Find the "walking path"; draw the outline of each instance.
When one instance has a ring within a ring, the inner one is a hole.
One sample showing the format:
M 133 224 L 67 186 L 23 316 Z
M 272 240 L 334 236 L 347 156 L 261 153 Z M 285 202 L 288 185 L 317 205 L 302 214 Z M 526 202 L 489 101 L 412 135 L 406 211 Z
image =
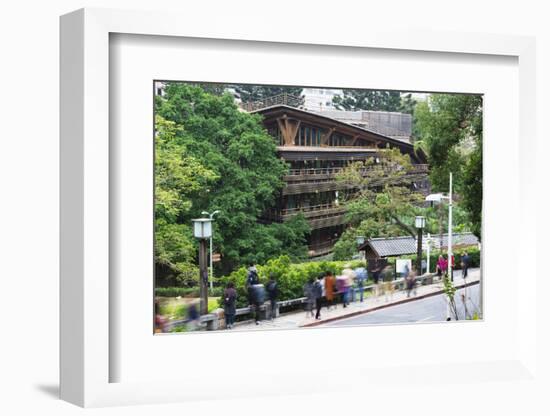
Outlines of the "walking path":
M 406 290 L 396 291 L 393 294 L 385 296 L 384 293 L 377 297 L 366 291 L 364 301 L 360 303 L 357 299 L 344 309 L 341 303 L 329 310 L 324 306 L 321 311 L 321 319 L 317 320 L 310 317 L 306 317 L 306 312 L 302 310 L 279 315 L 281 316 L 272 321 L 268 320 L 261 321 L 258 326 L 252 321 L 245 321 L 240 323 L 236 323 L 232 331 L 251 330 L 286 329 L 316 326 L 340 319 L 346 318 L 376 310 L 424 298 L 430 296 L 435 296 L 443 293 L 443 284 L 440 280 L 432 284 L 416 287 L 416 294 L 412 293 L 408 298 Z M 470 269 L 468 272 L 469 276 L 466 280 L 466 285 L 471 285 L 479 283 L 480 277 L 480 269 Z M 456 287 L 463 287 L 465 283 L 461 276 L 461 271 L 457 270 L 454 274 L 454 283 Z

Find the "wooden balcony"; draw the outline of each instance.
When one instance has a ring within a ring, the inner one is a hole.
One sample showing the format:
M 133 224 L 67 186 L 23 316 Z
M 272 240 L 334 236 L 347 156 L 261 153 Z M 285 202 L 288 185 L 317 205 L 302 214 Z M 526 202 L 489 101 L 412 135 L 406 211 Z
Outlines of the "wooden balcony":
M 315 206 L 289 209 L 284 209 L 282 210 L 278 219 L 281 221 L 286 221 L 299 213 L 303 214 L 311 228 L 312 229 L 318 229 L 347 223 L 345 219 L 346 208 L 342 206 L 338 206 L 331 204 L 324 204 Z
M 283 195 L 292 195 L 317 192 L 322 192 L 354 188 L 356 186 L 337 181 L 336 176 L 343 171 L 343 168 L 317 168 L 315 169 L 292 169 L 284 178 L 286 185 L 283 189 Z M 425 179 L 428 173 L 428 165 L 423 164 L 421 165 L 413 165 L 412 167 L 403 178 L 397 181 L 397 183 L 401 181 L 412 181 Z M 377 186 L 382 185 L 387 181 L 383 178 L 371 181 L 371 186 Z M 365 177 L 372 168 L 364 168 L 363 171 Z
M 309 247 L 309 249 L 308 253 L 309 257 L 316 257 L 328 254 L 332 252 L 333 250 L 334 244 L 339 240 L 337 239 L 330 239 L 332 240 L 327 240 L 320 243 L 312 244 Z

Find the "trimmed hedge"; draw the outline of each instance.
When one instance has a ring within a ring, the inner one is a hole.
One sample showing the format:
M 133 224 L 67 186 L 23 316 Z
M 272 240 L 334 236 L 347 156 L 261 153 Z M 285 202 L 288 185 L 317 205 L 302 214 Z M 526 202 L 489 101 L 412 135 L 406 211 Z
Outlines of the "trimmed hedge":
M 260 283 L 266 285 L 270 275 L 273 274 L 277 280 L 279 292 L 279 296 L 278 300 L 288 300 L 303 297 L 303 287 L 310 278 L 314 278 L 329 271 L 335 275 L 340 275 L 346 264 L 348 264 L 353 268 L 365 265 L 364 261 L 357 260 L 347 261 L 325 261 L 298 263 L 292 264 L 289 256 L 283 256 L 270 260 L 264 265 L 257 266 Z M 220 284 L 225 287 L 228 282 L 233 282 L 237 291 L 237 308 L 248 306 L 248 296 L 245 287 L 247 275 L 247 267 L 242 267 L 229 275 L 219 279 Z M 220 298 L 220 306 L 223 307 L 223 298 Z

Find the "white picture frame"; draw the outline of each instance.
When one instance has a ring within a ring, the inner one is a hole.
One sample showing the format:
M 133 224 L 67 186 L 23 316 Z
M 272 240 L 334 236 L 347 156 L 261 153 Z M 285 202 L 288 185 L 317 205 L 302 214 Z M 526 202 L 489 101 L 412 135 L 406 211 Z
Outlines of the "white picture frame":
M 62 399 L 83 407 L 182 401 L 199 399 L 241 397 L 285 393 L 304 394 L 327 390 L 321 382 L 305 383 L 290 379 L 284 372 L 265 372 L 268 382 L 258 383 L 253 380 L 242 389 L 210 385 L 196 374 L 169 381 L 112 382 L 111 368 L 120 357 L 110 347 L 110 312 L 118 306 L 112 304 L 110 277 L 114 262 L 110 255 L 110 229 L 113 219 L 110 214 L 110 172 L 113 168 L 110 158 L 109 138 L 110 134 L 109 39 L 111 34 L 140 35 L 256 42 L 278 42 L 284 50 L 285 45 L 331 45 L 335 47 L 454 54 L 505 56 L 517 59 L 519 92 L 518 137 L 518 186 L 509 192 L 519 200 L 513 210 L 523 232 L 517 238 L 519 248 L 528 247 L 536 238 L 536 217 L 527 208 L 536 202 L 535 183 L 528 180 L 535 175 L 536 166 L 532 161 L 536 147 L 535 124 L 535 43 L 533 38 L 513 36 L 464 33 L 436 33 L 405 30 L 387 25 L 385 29 L 342 27 L 340 31 L 325 33 L 320 29 L 286 28 L 283 32 L 268 24 L 245 35 L 235 33 L 231 21 L 214 26 L 203 25 L 200 21 L 172 13 L 127 11 L 100 9 L 83 9 L 61 17 L 61 231 L 60 379 Z M 528 380 L 536 377 L 536 321 L 530 318 L 536 313 L 535 291 L 537 275 L 522 275 L 524 285 L 517 287 L 515 317 L 519 325 L 513 339 L 517 343 L 495 361 L 472 360 L 468 362 L 442 361 L 436 366 L 421 362 L 415 368 L 369 367 L 369 380 L 414 379 L 423 386 L 438 382 L 442 369 L 451 369 L 457 378 L 467 380 L 469 375 L 478 380 Z M 519 249 L 517 258 L 512 259 L 509 274 L 518 270 L 517 264 L 534 263 L 533 252 Z M 336 382 L 331 388 L 352 388 L 350 379 Z M 317 342 L 320 330 L 303 335 Z M 398 331 L 411 331 L 415 329 L 401 327 Z M 338 374 L 329 369 L 325 375 Z M 273 385 L 282 386 L 274 392 Z M 175 364 L 175 372 L 182 368 Z

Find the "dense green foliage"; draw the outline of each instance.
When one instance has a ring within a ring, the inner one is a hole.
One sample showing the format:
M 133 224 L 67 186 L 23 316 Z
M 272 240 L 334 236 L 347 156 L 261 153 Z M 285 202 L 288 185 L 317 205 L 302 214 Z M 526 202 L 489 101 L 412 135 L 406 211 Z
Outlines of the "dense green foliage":
M 398 149 L 389 149 L 380 152 L 379 161 L 371 160 L 353 163 L 340 174 L 337 179 L 357 188 L 358 192 L 346 203 L 349 226 L 335 245 L 334 258 L 341 260 L 347 259 L 357 252 L 355 241 L 356 236 L 361 235 L 367 238 L 384 237 L 407 235 L 415 236 L 414 221 L 415 216 L 424 213 L 421 204 L 424 198 L 419 192 L 414 191 L 407 173 L 412 167 L 409 156 L 401 154 Z
M 156 131 L 155 140 L 155 260 L 157 271 L 157 285 L 169 285 L 190 286 L 196 283 L 198 272 L 195 263 L 196 250 L 190 224 L 178 222 L 189 213 L 192 207 L 192 199 L 198 195 L 216 176 L 212 171 L 204 167 L 198 159 L 188 155 L 184 144 L 177 139 L 177 133 L 183 130 L 174 123 L 156 115 L 155 124 Z
M 266 264 L 257 266 L 259 278 L 261 283 L 266 284 L 271 274 L 273 274 L 278 282 L 279 294 L 279 300 L 285 300 L 296 299 L 304 296 L 303 292 L 303 288 L 306 282 L 311 278 L 315 278 L 328 271 L 336 275 L 340 274 L 346 264 L 348 264 L 354 267 L 364 266 L 364 262 L 356 261 L 345 262 L 331 261 L 296 263 L 292 263 L 288 256 L 282 256 L 278 258 L 269 260 Z M 244 307 L 248 306 L 248 298 L 245 286 L 247 274 L 247 268 L 242 267 L 227 276 L 220 279 L 224 286 L 229 282 L 233 282 L 237 291 L 237 307 Z M 223 306 L 222 299 L 219 306 Z
M 425 150 L 429 159 L 431 184 L 434 192 L 447 192 L 449 183 L 449 172 L 453 172 L 453 190 L 457 195 L 457 201 L 468 213 L 473 232 L 480 238 L 481 222 L 482 190 L 482 96 L 478 95 L 454 94 L 432 94 L 427 102 L 417 104 L 415 112 L 416 124 L 421 140 L 418 144 Z
M 299 97 L 302 92 L 302 88 L 300 87 L 271 86 L 260 86 L 245 84 L 239 84 L 232 86 L 239 95 L 240 99 L 244 102 L 256 101 L 275 96 L 281 94 L 285 93 Z
M 277 193 L 284 183 L 282 179 L 289 167 L 277 157 L 275 142 L 263 127 L 260 116 L 239 111 L 230 94 L 217 95 L 208 93 L 200 86 L 181 83 L 168 83 L 163 97 L 156 97 L 156 166 L 157 200 L 156 204 L 157 272 L 166 263 L 179 271 L 179 276 L 196 276 L 196 241 L 190 237 L 191 218 L 203 217 L 201 212 L 219 210 L 214 226 L 214 250 L 221 253 L 221 272 L 227 273 L 244 264 L 264 261 L 287 253 L 297 260 L 307 256 L 306 239 L 310 229 L 303 216 L 298 216 L 288 223 L 264 225 L 257 222 L 262 213 L 274 203 Z M 166 286 L 181 286 L 181 278 L 164 282 Z
M 413 114 L 417 102 L 412 97 L 410 93 L 406 94 L 396 91 L 387 91 L 358 89 L 346 89 L 343 96 L 334 96 L 333 103 L 337 109 L 354 111 L 363 110 L 400 112 L 404 113 Z

